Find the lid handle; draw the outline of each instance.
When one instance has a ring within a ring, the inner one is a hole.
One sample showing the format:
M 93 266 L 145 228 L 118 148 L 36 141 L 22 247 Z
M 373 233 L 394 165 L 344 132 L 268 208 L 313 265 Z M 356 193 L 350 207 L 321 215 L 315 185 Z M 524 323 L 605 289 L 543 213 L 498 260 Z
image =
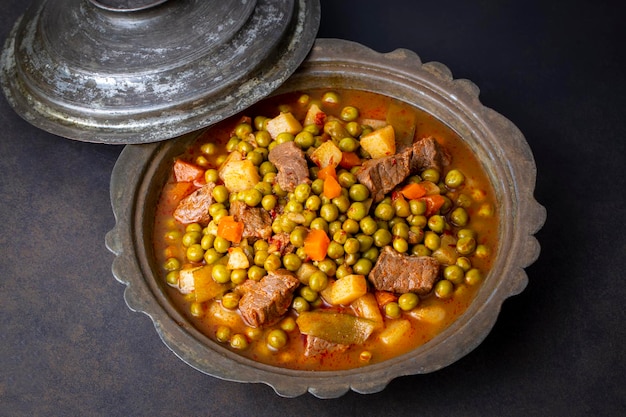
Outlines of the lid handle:
M 144 10 L 148 9 L 166 2 L 168 0 L 88 0 L 93 4 L 102 9 L 110 11 L 123 12 L 128 12 Z

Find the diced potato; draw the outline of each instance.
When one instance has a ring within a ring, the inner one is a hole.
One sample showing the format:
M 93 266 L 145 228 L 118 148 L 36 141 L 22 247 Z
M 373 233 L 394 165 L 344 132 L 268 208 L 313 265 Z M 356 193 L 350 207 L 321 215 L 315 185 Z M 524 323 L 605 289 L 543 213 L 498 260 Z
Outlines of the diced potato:
M 241 247 L 231 247 L 228 251 L 228 257 L 227 268 L 232 269 L 245 269 L 249 268 L 250 264 L 248 258 Z
M 237 328 L 243 325 L 243 320 L 236 310 L 230 310 L 222 307 L 220 303 L 216 302 L 211 302 L 208 307 L 207 312 L 207 316 L 210 316 L 213 322 L 217 325 L 223 325 L 231 328 Z
M 194 280 L 193 271 L 202 268 L 200 267 L 193 268 L 186 268 L 179 271 L 178 285 L 179 291 L 183 294 L 189 294 L 193 292 L 195 288 L 194 284 Z
M 311 153 L 310 158 L 313 162 L 317 164 L 320 168 L 324 168 L 330 165 L 337 167 L 341 161 L 342 157 L 342 152 L 332 141 L 328 140 L 320 145 L 317 149 Z
M 194 282 L 195 300 L 198 302 L 202 302 L 207 301 L 222 295 L 232 287 L 231 285 L 218 283 L 213 279 L 211 273 L 212 267 L 209 265 L 197 268 L 194 268 L 191 272 L 193 276 Z
M 419 306 L 408 313 L 419 320 L 432 324 L 436 324 L 440 323 L 445 319 L 446 313 L 443 307 L 436 305 L 427 305 L 423 306 Z
M 330 304 L 337 305 L 346 305 L 351 303 L 355 300 L 367 293 L 367 283 L 364 275 L 351 274 L 343 277 L 337 280 L 331 285 L 327 300 Z
M 432 253 L 432 257 L 434 257 L 440 264 L 447 265 L 454 265 L 458 257 L 458 254 L 456 250 L 456 239 L 453 235 L 444 234 L 441 239 L 440 247 Z
M 289 112 L 287 113 L 282 113 L 274 118 L 268 121 L 267 120 L 266 129 L 272 138 L 275 139 L 281 133 L 289 133 L 294 135 L 298 133 L 302 130 L 302 126 L 298 120 Z
M 382 327 L 384 321 L 376 299 L 373 293 L 368 293 L 358 298 L 352 302 L 351 306 L 357 315 L 357 316 L 368 319 L 375 323 L 377 329 Z
M 395 132 L 393 126 L 389 125 L 365 135 L 359 140 L 362 148 L 369 153 L 372 158 L 379 158 L 395 154 L 396 150 Z
M 318 337 L 331 342 L 348 345 L 362 343 L 371 335 L 375 327 L 374 323 L 370 320 L 346 314 L 338 313 L 314 312 L 303 312 L 298 317 L 296 321 L 300 331 L 303 334 Z
M 307 111 L 304 121 L 305 126 L 309 125 L 313 125 L 322 126 L 326 117 L 326 115 L 320 108 L 317 104 L 312 104 Z
M 234 150 L 220 168 L 218 173 L 226 188 L 231 192 L 235 192 L 244 191 L 254 187 L 260 180 L 260 177 L 257 169 L 251 161 L 247 159 L 243 159 L 242 155 L 238 152 Z
M 403 319 L 391 321 L 383 331 L 379 334 L 379 338 L 382 343 L 389 346 L 397 344 L 404 338 L 411 329 L 411 325 L 409 321 L 410 320 Z

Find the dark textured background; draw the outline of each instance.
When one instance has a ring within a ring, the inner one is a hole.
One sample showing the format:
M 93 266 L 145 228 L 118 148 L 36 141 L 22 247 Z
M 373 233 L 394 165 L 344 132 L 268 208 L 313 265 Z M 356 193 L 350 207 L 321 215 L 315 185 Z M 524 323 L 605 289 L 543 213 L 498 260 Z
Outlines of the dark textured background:
M 548 210 L 548 220 L 537 236 L 543 247 L 540 259 L 526 270 L 531 281 L 523 293 L 506 301 L 493 331 L 477 349 L 453 365 L 432 374 L 397 378 L 381 393 L 363 396 L 352 392 L 335 400 L 320 400 L 308 395 L 293 399 L 280 398 L 266 385 L 224 382 L 201 374 L 179 360 L 162 343 L 147 316 L 131 312 L 123 302 L 124 287 L 113 278 L 110 268 L 113 257 L 104 246 L 104 234 L 115 225 L 109 201 L 109 176 L 122 147 L 78 143 L 42 132 L 20 119 L 0 98 L 0 415 L 13 416 L 402 416 L 500 416 L 603 416 L 626 415 L 625 301 L 626 293 L 626 180 L 626 61 L 624 9 L 622 1 L 405 1 L 322 1 L 321 36 L 355 40 L 383 53 L 402 46 L 418 53 L 424 62 L 437 61 L 447 64 L 456 78 L 470 78 L 481 90 L 481 101 L 513 121 L 525 135 L 535 155 L 538 171 L 536 197 Z M 28 1 L 0 0 L 0 39 L 4 39 Z

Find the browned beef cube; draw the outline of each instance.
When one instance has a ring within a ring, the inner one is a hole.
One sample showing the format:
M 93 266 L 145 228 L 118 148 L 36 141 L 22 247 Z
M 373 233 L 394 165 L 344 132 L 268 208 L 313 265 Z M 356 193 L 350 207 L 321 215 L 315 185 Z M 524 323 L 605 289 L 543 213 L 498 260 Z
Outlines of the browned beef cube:
M 292 141 L 288 141 L 276 146 L 269 153 L 268 158 L 276 167 L 278 172 L 276 177 L 279 185 L 283 190 L 292 192 L 299 183 L 310 183 L 308 175 L 309 174 L 308 167 L 304 152 Z
M 186 224 L 197 222 L 203 225 L 205 225 L 209 223 L 211 219 L 209 212 L 209 207 L 213 201 L 212 192 L 215 184 L 211 182 L 202 187 L 180 201 L 173 214 L 174 218 L 181 223 Z
M 244 320 L 247 324 L 253 327 L 260 327 L 264 325 L 270 325 L 278 322 L 286 312 L 290 305 L 293 297 L 293 293 L 299 284 L 298 278 L 292 273 L 285 269 L 279 269 L 268 274 L 259 281 L 248 280 L 238 287 L 238 291 L 243 294 L 239 303 L 239 309 Z
M 411 173 L 419 173 L 427 169 L 435 169 L 442 172 L 444 166 L 448 165 L 450 162 L 450 156 L 446 150 L 432 137 L 427 137 L 413 143 L 412 148 L 412 153 L 410 165 Z
M 341 344 L 328 341 L 324 339 L 313 336 L 308 335 L 306 338 L 304 356 L 307 357 L 311 357 L 325 354 L 335 352 L 341 353 L 346 351 L 349 347 L 348 345 Z
M 439 262 L 435 259 L 429 256 L 414 256 L 399 253 L 389 246 L 385 246 L 382 250 L 373 268 L 368 275 L 369 280 L 377 290 L 399 293 L 413 292 L 421 295 L 429 293 L 432 289 L 435 283 L 439 278 L 440 266 Z
M 410 161 L 412 149 L 409 147 L 396 154 L 387 157 L 372 159 L 365 161 L 357 174 L 358 181 L 369 189 L 371 195 L 375 202 L 382 200 L 385 194 L 391 191 L 397 185 L 410 175 Z
M 249 207 L 246 203 L 236 200 L 232 202 L 231 201 L 229 213 L 234 217 L 236 221 L 240 221 L 244 223 L 244 229 L 242 235 L 245 238 L 257 238 L 268 239 L 272 234 L 272 230 L 271 226 L 272 222 L 270 215 L 267 211 L 260 207 Z

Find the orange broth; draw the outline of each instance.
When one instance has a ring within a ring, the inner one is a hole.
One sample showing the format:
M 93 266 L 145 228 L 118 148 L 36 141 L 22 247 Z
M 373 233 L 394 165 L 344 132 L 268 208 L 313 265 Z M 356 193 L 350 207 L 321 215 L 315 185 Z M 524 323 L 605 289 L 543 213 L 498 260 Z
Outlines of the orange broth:
M 226 152 L 225 145 L 242 116 L 264 115 L 271 118 L 288 109 L 299 121 L 303 119 L 310 102 L 319 103 L 326 115 L 338 117 L 343 106 L 352 105 L 359 109 L 360 119 L 390 120 L 392 124 L 398 123 L 397 132 L 416 138 L 432 136 L 452 155 L 451 163 L 443 170 L 458 169 L 466 176 L 464 185 L 444 193 L 453 203 L 463 197 L 470 220 L 466 227 L 477 232 L 477 242 L 484 252 L 467 256 L 473 268 L 477 268 L 485 278 L 495 256 L 498 219 L 494 212 L 496 204 L 493 190 L 479 162 L 462 139 L 449 128 L 430 115 L 397 100 L 371 93 L 351 90 L 334 90 L 340 98 L 339 104 L 327 103 L 321 100 L 325 91 L 306 91 L 307 100 L 299 100 L 303 93 L 294 93 L 269 99 L 201 133 L 195 143 L 179 158 L 192 163 L 202 163 L 207 168 L 217 168 L 217 157 Z M 350 346 L 344 353 L 331 353 L 310 357 L 303 356 L 305 336 L 295 328 L 287 326 L 288 344 L 280 349 L 270 348 L 265 340 L 270 330 L 281 326 L 284 320 L 274 325 L 255 329 L 246 325 L 236 309 L 225 309 L 218 298 L 191 307 L 194 300 L 193 293 L 184 295 L 176 288 L 166 285 L 173 302 L 201 332 L 222 345 L 258 362 L 290 369 L 324 371 L 350 369 L 384 361 L 405 353 L 431 340 L 460 316 L 472 302 L 481 282 L 464 282 L 455 285 L 451 298 L 441 299 L 432 293 L 421 297 L 417 307 L 410 311 L 403 311 L 400 318 L 410 321 L 411 327 L 400 340 L 391 345 L 382 344 L 379 336 L 395 319 L 384 316 L 384 328 L 376 331 L 362 344 Z M 203 264 L 187 262 L 180 237 L 185 233 L 185 227 L 171 216 L 183 195 L 172 191 L 189 193 L 176 184 L 172 173 L 158 203 L 154 232 L 154 244 L 157 263 L 162 266 L 170 257 L 179 259 L 183 267 Z M 232 334 L 243 334 L 248 343 L 245 349 L 231 348 L 229 343 L 216 341 L 216 330 L 225 323 L 232 327 Z M 201 146 L 209 141 L 218 145 L 216 154 L 203 156 Z M 423 318 L 422 312 L 434 306 L 440 314 L 436 320 Z M 331 310 L 354 314 L 348 306 L 333 306 Z M 285 317 L 297 318 L 297 313 L 291 308 Z M 452 226 L 449 232 L 453 234 L 460 228 Z M 162 275 L 165 282 L 167 272 L 163 267 Z M 411 126 L 415 127 L 414 136 L 410 135 Z M 321 303 L 320 308 L 329 308 L 327 304 Z M 445 172 L 440 176 L 443 182 Z

